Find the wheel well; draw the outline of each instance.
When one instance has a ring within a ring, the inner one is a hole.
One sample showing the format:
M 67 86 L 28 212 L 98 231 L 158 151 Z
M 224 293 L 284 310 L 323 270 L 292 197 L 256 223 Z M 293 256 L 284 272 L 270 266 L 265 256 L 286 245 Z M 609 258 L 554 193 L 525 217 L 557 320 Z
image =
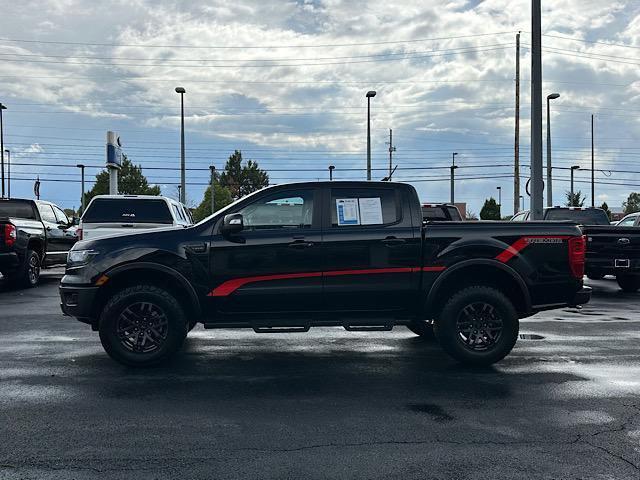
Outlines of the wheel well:
M 100 289 L 96 301 L 94 308 L 94 316 L 97 321 L 103 308 L 109 299 L 118 291 L 131 286 L 144 284 L 153 286 L 164 289 L 173 295 L 178 301 L 185 311 L 185 316 L 195 323 L 200 314 L 197 303 L 193 299 L 188 290 L 181 282 L 169 273 L 159 270 L 142 268 L 122 271 L 109 278 L 108 282 Z
M 37 252 L 40 259 L 42 262 L 44 255 L 43 256 L 44 251 L 43 244 L 40 240 L 34 239 L 30 239 L 27 245 L 27 249 Z
M 440 285 L 435 285 L 436 289 L 430 294 L 431 304 L 427 307 L 432 314 L 439 312 L 449 298 L 456 292 L 464 288 L 477 285 L 493 287 L 504 293 L 512 303 L 514 307 L 519 314 L 528 314 L 529 306 L 526 296 L 521 287 L 514 277 L 506 271 L 498 267 L 489 265 L 471 265 L 459 269 L 447 276 Z

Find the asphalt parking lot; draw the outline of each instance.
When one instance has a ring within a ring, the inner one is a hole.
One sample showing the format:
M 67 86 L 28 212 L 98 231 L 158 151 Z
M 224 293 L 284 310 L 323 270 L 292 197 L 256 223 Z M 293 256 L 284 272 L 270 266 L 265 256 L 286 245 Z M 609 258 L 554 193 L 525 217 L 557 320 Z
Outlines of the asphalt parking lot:
M 613 280 L 590 282 L 595 291 L 592 303 L 582 308 L 547 312 L 521 322 L 522 338 L 510 356 L 492 368 L 477 371 L 456 365 L 435 346 L 399 326 L 391 333 L 349 333 L 340 329 L 318 328 L 307 334 L 258 335 L 248 331 L 206 331 L 199 328 L 190 333 L 184 352 L 171 365 L 148 370 L 130 370 L 111 361 L 102 350 L 96 332 L 59 312 L 57 292 L 58 272 L 46 274 L 39 289 L 0 291 L 0 479 L 168 478 L 288 478 L 295 479 L 396 478 L 517 479 L 545 478 L 640 479 L 640 295 L 621 294 Z

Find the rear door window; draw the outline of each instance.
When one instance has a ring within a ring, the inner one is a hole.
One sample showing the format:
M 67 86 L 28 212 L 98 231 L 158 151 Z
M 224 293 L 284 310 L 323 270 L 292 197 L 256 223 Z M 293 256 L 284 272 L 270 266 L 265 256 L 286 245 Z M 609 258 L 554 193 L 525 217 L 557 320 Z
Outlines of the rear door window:
M 42 220 L 46 222 L 53 223 L 57 223 L 58 221 L 55 216 L 55 215 L 51 206 L 47 204 L 39 204 L 38 207 Z
M 617 224 L 617 226 L 625 226 L 629 227 L 634 226 L 637 217 L 633 216 L 634 217 L 628 217 L 624 219 Z
M 161 199 L 133 199 L 124 197 L 122 198 L 97 198 L 92 201 L 82 218 L 83 223 L 142 223 L 173 224 L 173 218 L 166 202 Z
M 402 221 L 402 212 L 400 202 L 395 189 L 375 188 L 333 188 L 331 192 L 331 203 L 330 207 L 331 217 L 331 226 L 337 228 L 343 228 L 352 226 L 385 225 L 393 224 Z

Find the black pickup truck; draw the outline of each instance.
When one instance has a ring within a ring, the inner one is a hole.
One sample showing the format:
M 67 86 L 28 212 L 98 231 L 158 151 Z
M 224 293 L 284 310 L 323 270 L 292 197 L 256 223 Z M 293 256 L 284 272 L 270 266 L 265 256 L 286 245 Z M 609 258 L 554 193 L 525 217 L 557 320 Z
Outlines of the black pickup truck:
M 312 326 L 341 326 L 351 331 L 390 330 L 395 325 L 406 325 L 419 335 L 435 335 L 445 351 L 463 363 L 485 365 L 499 361 L 511 351 L 518 337 L 519 319 L 540 311 L 587 303 L 591 289 L 583 286 L 584 240 L 579 228 L 571 224 L 488 222 L 439 222 L 423 224 L 421 206 L 415 189 L 407 184 L 384 182 L 313 182 L 281 185 L 260 190 L 228 206 L 194 226 L 184 229 L 158 229 L 152 232 L 77 242 L 69 254 L 66 272 L 59 287 L 63 312 L 93 326 L 108 354 L 121 363 L 137 366 L 159 363 L 179 349 L 189 329 L 200 321 L 207 328 L 251 328 L 260 333 L 306 331 Z
M 69 230 L 72 226 L 70 221 L 66 215 L 58 206 L 46 201 L 22 199 L 0 199 L 0 273 L 12 283 L 27 287 L 32 287 L 38 284 L 41 268 L 65 263 L 68 251 L 77 239 Z
M 614 275 L 621 289 L 626 292 L 636 292 L 640 287 L 640 230 L 636 227 L 630 227 L 610 224 L 607 214 L 604 210 L 597 208 L 565 207 L 552 207 L 544 209 L 544 219 L 548 221 L 570 221 L 582 226 L 582 230 L 586 238 L 586 261 L 585 272 L 589 278 L 596 280 L 602 278 L 606 275 Z M 513 217 L 511 221 L 527 221 L 529 216 L 529 211 L 522 211 Z

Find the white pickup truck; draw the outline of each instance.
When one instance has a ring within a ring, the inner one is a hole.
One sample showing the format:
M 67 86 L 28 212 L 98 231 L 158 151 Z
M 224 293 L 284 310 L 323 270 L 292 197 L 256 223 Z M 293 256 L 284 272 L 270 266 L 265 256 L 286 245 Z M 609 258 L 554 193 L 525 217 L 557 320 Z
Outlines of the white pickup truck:
M 184 205 L 172 199 L 161 196 L 137 195 L 98 195 L 92 199 L 82 216 L 77 233 L 79 239 L 91 239 L 113 235 L 122 235 L 165 227 L 186 227 L 193 224 L 193 220 L 189 211 Z

